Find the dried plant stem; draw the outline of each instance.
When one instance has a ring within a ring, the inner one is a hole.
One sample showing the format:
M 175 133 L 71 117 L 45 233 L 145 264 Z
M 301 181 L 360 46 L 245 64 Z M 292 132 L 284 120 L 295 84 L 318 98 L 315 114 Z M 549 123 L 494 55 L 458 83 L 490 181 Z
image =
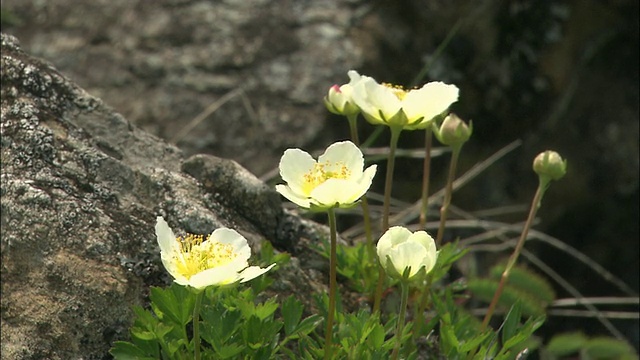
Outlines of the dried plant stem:
M 396 149 L 400 134 L 402 130 L 402 127 L 390 127 L 391 134 L 389 154 L 388 155 L 385 183 L 384 201 L 383 208 L 383 216 L 381 233 L 387 232 L 389 225 L 391 193 Z M 384 270 L 380 264 L 378 266 L 379 274 L 374 299 L 373 313 L 379 312 L 382 295 L 385 276 Z
M 199 291 L 196 295 L 195 303 L 193 313 L 193 326 L 194 348 L 194 360 L 200 360 L 201 356 L 200 357 L 201 338 L 200 340 L 199 326 L 200 320 L 199 322 L 200 313 L 204 291 Z
M 482 173 L 492 165 L 521 145 L 522 141 L 520 140 L 516 140 L 505 146 L 483 161 L 475 165 L 454 181 L 452 186 L 453 190 L 457 190 Z M 412 205 L 406 207 L 394 215 L 391 221 L 398 224 L 406 224 L 417 218 L 421 204 L 419 200 Z M 444 189 L 441 189 L 432 195 L 430 200 L 440 199 L 443 195 Z
M 449 206 L 451 202 L 453 187 L 453 183 L 455 179 L 455 174 L 458 160 L 461 150 L 461 146 L 457 146 L 452 148 L 452 154 L 444 197 L 443 203 L 440 210 L 440 221 L 439 228 L 436 241 L 436 247 L 441 245 L 444 233 L 447 215 Z
M 336 218 L 334 209 L 330 208 L 328 211 L 328 216 L 330 228 L 330 236 L 331 240 L 330 245 L 330 274 L 329 297 L 329 302 L 326 325 L 324 353 L 324 359 L 327 360 L 331 359 L 332 355 L 332 331 L 336 305 L 337 291 L 337 282 L 336 278 L 337 274 L 337 239 Z
M 482 331 L 486 328 L 495 310 L 495 308 L 501 295 L 511 270 L 515 264 L 521 252 L 534 219 L 541 202 L 543 196 L 548 186 L 549 180 L 543 180 L 542 177 L 533 199 L 528 217 L 516 247 L 510 257 L 500 280 L 498 287 L 490 304 L 481 326 Z
M 421 200 L 421 210 L 419 220 L 419 228 L 424 230 L 426 223 L 427 217 L 430 174 L 431 151 L 432 145 L 432 129 L 429 125 L 425 130 L 425 154 L 423 166 L 423 178 Z

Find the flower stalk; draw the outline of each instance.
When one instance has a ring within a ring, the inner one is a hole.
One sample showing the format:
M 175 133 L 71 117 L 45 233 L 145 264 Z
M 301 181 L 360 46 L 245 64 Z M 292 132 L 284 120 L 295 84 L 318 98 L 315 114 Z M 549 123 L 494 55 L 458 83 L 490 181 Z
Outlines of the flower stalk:
M 394 166 L 395 162 L 395 154 L 400 134 L 402 130 L 402 127 L 390 126 L 391 133 L 390 146 L 387 163 L 383 210 L 382 231 L 383 233 L 389 229 L 390 205 Z M 385 276 L 385 272 L 381 265 L 379 268 L 379 274 L 374 297 L 373 313 L 379 312 L 383 289 Z M 382 258 L 380 261 L 384 261 Z
M 440 222 L 436 242 L 438 246 L 441 244 L 444 235 L 445 225 L 452 194 L 452 187 L 455 177 L 455 173 L 459 156 L 463 145 L 468 141 L 473 131 L 473 125 L 470 121 L 469 126 L 455 114 L 451 112 L 443 121 L 440 127 L 435 133 L 439 141 L 445 145 L 451 147 L 452 153 L 445 193 L 445 197 L 440 210 Z
M 375 255 L 375 250 L 373 242 L 371 224 L 370 213 L 367 199 L 365 194 L 361 199 L 361 205 L 363 213 L 363 218 L 367 248 L 369 259 L 372 264 L 376 262 Z M 360 147 L 360 145 L 357 127 L 357 114 L 346 115 L 349 124 L 351 137 L 352 141 L 356 146 Z
M 200 352 L 201 342 L 199 328 L 199 323 L 200 313 L 204 291 L 198 291 L 196 294 L 195 304 L 193 312 L 193 329 L 194 351 L 194 360 L 200 360 L 201 357 Z
M 452 150 L 452 154 L 447 181 L 446 185 L 444 198 L 443 203 L 440 209 L 440 218 L 439 229 L 437 235 L 436 241 L 436 245 L 439 246 L 442 244 L 448 212 L 452 197 L 452 186 L 455 179 L 455 174 L 459 155 L 461 151 L 461 147 L 454 147 Z
M 421 209 L 419 219 L 419 229 L 425 229 L 427 217 L 428 205 L 428 198 L 430 179 L 430 165 L 431 159 L 432 137 L 432 126 L 427 126 L 425 130 L 425 156 L 423 166 L 423 179 L 421 195 Z
M 491 301 L 487 312 L 481 325 L 481 330 L 484 331 L 491 319 L 509 276 L 512 269 L 515 265 L 521 252 L 534 219 L 539 208 L 543 197 L 550 184 L 551 180 L 558 180 L 563 177 L 566 173 L 567 162 L 561 158 L 557 152 L 551 151 L 546 151 L 541 153 L 534 159 L 533 166 L 533 170 L 538 174 L 539 184 L 531 204 L 529 214 L 518 242 L 503 272 L 497 289 Z
M 326 325 L 325 338 L 325 347 L 324 359 L 327 360 L 331 359 L 332 355 L 332 334 L 335 311 L 336 306 L 337 290 L 337 234 L 335 210 L 331 208 L 327 210 L 330 229 L 330 274 L 329 297 L 329 302 Z
M 402 343 L 402 334 L 404 327 L 409 294 L 409 278 L 410 268 L 406 268 L 402 279 L 400 283 L 401 287 L 401 298 L 400 311 L 397 323 L 396 334 L 396 343 L 392 352 L 391 360 L 398 360 L 399 351 Z

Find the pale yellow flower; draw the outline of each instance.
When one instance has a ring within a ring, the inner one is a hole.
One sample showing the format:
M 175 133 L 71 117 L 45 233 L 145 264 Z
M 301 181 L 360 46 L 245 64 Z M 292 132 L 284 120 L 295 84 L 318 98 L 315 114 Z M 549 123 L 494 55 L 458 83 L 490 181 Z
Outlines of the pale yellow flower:
M 224 285 L 238 282 L 245 282 L 263 274 L 272 268 L 275 264 L 262 268 L 255 266 L 249 266 L 248 262 L 251 252 L 246 239 L 236 231 L 226 228 L 219 228 L 205 238 L 201 235 L 193 235 L 189 234 L 183 237 L 176 237 L 167 223 L 162 217 L 158 217 L 155 228 L 157 239 L 161 252 L 161 259 L 166 269 L 172 276 L 178 284 L 198 289 L 203 289 L 212 285 Z
M 423 269 L 425 274 L 430 272 L 436 264 L 437 256 L 435 241 L 429 234 L 424 231 L 418 231 L 413 233 L 409 230 L 400 226 L 396 226 L 388 229 L 379 240 L 377 246 L 377 253 L 381 263 L 389 275 L 401 278 L 406 268 L 410 268 L 409 278 L 413 277 Z
M 376 165 L 371 165 L 364 171 L 364 160 L 362 152 L 350 140 L 331 144 L 316 162 L 311 155 L 299 149 L 287 149 L 279 162 L 280 175 L 287 185 L 277 185 L 276 190 L 286 198 L 303 208 L 315 210 L 324 210 L 336 207 L 344 208 L 353 206 L 368 190 L 376 171 Z
M 451 85 L 440 82 L 430 82 L 418 89 L 406 90 L 400 87 L 387 84 L 380 84 L 370 77 L 358 75 L 360 80 L 353 86 L 351 97 L 362 112 L 364 117 L 371 123 L 375 125 L 384 125 L 401 128 L 407 130 L 421 129 L 429 125 L 430 121 L 447 110 L 451 104 L 458 100 L 459 90 L 455 85 Z
M 355 115 L 360 112 L 359 108 L 353 101 L 352 97 L 353 87 L 362 77 L 354 71 L 349 71 L 350 83 L 339 86 L 334 84 L 329 90 L 327 96 L 325 96 L 324 101 L 325 105 L 329 111 L 335 114 L 346 116 Z

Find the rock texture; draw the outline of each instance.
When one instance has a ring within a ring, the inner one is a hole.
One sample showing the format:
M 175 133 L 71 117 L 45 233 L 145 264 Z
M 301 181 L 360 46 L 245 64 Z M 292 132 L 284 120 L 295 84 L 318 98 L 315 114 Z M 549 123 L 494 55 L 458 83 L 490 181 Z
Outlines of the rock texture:
M 347 35 L 356 14 L 351 10 L 356 2 L 347 0 L 315 1 L 270 0 L 222 1 L 183 0 L 84 2 L 59 0 L 45 3 L 19 1 L 3 4 L 3 13 L 9 9 L 25 27 L 18 36 L 31 53 L 51 61 L 89 92 L 103 99 L 139 127 L 179 145 L 188 154 L 211 153 L 238 161 L 257 175 L 272 169 L 285 147 L 306 145 L 324 135 L 326 111 L 320 101 L 333 82 L 347 81 L 346 71 L 362 63 L 363 50 Z M 222 98 L 228 100 L 191 131 L 182 132 L 200 114 Z
M 161 214 L 178 232 L 207 233 L 220 226 L 234 227 L 248 238 L 255 251 L 266 238 L 294 255 L 289 267 L 277 275 L 278 290 L 284 293 L 309 293 L 322 289 L 324 277 L 320 271 L 308 268 L 314 261 L 300 261 L 294 254 L 298 253 L 308 260 L 314 254 L 303 250 L 305 240 L 319 237 L 318 227 L 283 211 L 278 194 L 233 161 L 202 155 L 184 161 L 181 150 L 137 128 L 98 99 L 87 93 L 46 63 L 31 57 L 21 50 L 17 38 L 2 34 L 1 146 L 2 164 L 1 187 L 2 325 L 2 359 L 104 359 L 113 340 L 126 337 L 131 317 L 131 305 L 143 303 L 149 285 L 162 285 L 170 281 L 160 263 L 154 231 L 155 217 Z

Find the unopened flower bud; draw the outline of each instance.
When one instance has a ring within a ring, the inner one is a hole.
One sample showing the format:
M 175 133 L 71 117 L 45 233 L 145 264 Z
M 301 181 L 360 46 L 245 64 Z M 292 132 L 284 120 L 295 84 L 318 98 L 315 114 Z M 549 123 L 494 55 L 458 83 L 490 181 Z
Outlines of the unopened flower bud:
M 435 267 L 438 254 L 434 240 L 429 234 L 424 231 L 417 231 L 413 233 L 406 228 L 399 226 L 395 226 L 388 229 L 379 240 L 377 244 L 377 252 L 380 263 L 386 271 L 388 275 L 398 278 L 403 278 L 404 273 L 408 268 L 407 279 L 413 278 L 420 274 L 427 274 Z
M 442 144 L 450 146 L 460 146 L 466 142 L 470 138 L 473 128 L 471 121 L 468 125 L 455 114 L 451 113 L 444 120 L 440 127 L 435 133 L 438 139 Z
M 533 166 L 533 170 L 540 176 L 545 176 L 555 180 L 562 178 L 566 173 L 567 162 L 561 158 L 561 156 L 555 151 L 548 150 L 541 153 L 534 159 Z
M 324 101 L 326 108 L 331 112 L 338 115 L 348 116 L 357 114 L 360 110 L 358 106 L 353 101 L 351 97 L 352 87 L 350 84 L 345 84 L 341 86 L 333 85 L 329 90 L 327 96 L 325 96 Z

